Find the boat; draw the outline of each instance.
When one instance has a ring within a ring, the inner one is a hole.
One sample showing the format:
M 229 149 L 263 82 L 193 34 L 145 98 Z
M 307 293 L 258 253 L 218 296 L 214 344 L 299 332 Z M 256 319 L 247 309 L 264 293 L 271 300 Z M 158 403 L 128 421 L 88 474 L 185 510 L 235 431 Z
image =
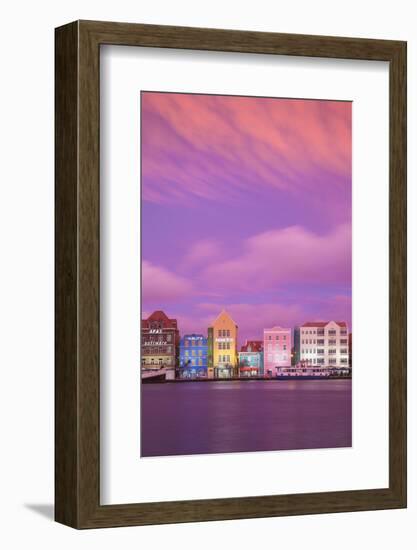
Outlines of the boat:
M 325 379 L 330 377 L 332 372 L 330 368 L 310 365 L 304 365 L 300 364 L 295 366 L 287 367 L 277 367 L 276 370 L 277 371 L 276 378 L 280 380 L 297 379 L 304 380 L 308 380 Z
M 142 383 L 156 383 L 165 382 L 167 375 L 166 368 L 159 368 L 157 369 L 142 369 L 141 375 Z

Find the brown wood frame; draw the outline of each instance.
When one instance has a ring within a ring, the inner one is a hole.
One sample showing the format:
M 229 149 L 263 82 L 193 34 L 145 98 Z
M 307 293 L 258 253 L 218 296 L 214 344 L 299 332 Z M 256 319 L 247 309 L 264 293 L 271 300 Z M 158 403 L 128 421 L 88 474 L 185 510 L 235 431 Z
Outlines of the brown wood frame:
M 406 42 L 394 41 L 147 25 L 84 21 L 77 21 L 56 29 L 56 97 L 56 286 L 55 479 L 55 521 L 77 528 L 91 528 L 321 513 L 399 508 L 406 507 Z M 99 46 L 106 44 L 299 56 L 389 61 L 390 97 L 389 244 L 389 488 L 318 493 L 116 505 L 100 505 L 99 404 L 99 140 Z

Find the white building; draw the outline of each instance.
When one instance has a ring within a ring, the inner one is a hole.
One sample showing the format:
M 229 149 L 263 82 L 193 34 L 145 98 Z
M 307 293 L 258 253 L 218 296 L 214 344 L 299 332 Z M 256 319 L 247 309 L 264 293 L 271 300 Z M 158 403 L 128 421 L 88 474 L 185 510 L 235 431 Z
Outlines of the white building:
M 306 322 L 300 327 L 299 346 L 300 346 L 299 355 L 300 361 L 308 364 L 329 367 L 338 368 L 349 367 L 349 357 L 348 328 L 346 322 L 341 322 L 329 321 L 327 322 Z

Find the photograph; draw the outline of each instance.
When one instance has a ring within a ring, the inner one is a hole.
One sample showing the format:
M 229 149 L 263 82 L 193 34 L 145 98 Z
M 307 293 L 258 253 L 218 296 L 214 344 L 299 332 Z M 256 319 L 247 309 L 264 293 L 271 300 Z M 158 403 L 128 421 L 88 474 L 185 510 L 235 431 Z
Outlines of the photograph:
M 140 92 L 140 146 L 141 278 L 140 282 L 141 306 L 140 423 L 141 457 L 336 448 L 352 446 L 352 101 L 182 93 L 149 90 Z

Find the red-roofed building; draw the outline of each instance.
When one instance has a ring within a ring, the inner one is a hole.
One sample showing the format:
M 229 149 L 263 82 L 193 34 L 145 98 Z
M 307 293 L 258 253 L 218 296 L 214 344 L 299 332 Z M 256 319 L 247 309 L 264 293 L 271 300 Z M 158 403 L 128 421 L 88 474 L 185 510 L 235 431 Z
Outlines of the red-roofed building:
M 241 346 L 241 350 L 239 353 L 239 377 L 250 377 L 263 375 L 263 341 L 251 340 L 246 342 L 245 345 Z
M 315 366 L 314 365 L 339 369 L 349 367 L 349 339 L 347 322 L 341 321 L 313 321 L 302 324 L 299 328 L 299 333 L 295 339 L 297 359 L 302 363 Z
M 159 368 L 165 368 L 167 372 L 167 378 L 174 378 L 178 360 L 179 332 L 176 319 L 171 319 L 162 311 L 158 310 L 153 313 L 147 319 L 142 320 L 141 339 L 141 347 L 142 371 L 153 370 Z

